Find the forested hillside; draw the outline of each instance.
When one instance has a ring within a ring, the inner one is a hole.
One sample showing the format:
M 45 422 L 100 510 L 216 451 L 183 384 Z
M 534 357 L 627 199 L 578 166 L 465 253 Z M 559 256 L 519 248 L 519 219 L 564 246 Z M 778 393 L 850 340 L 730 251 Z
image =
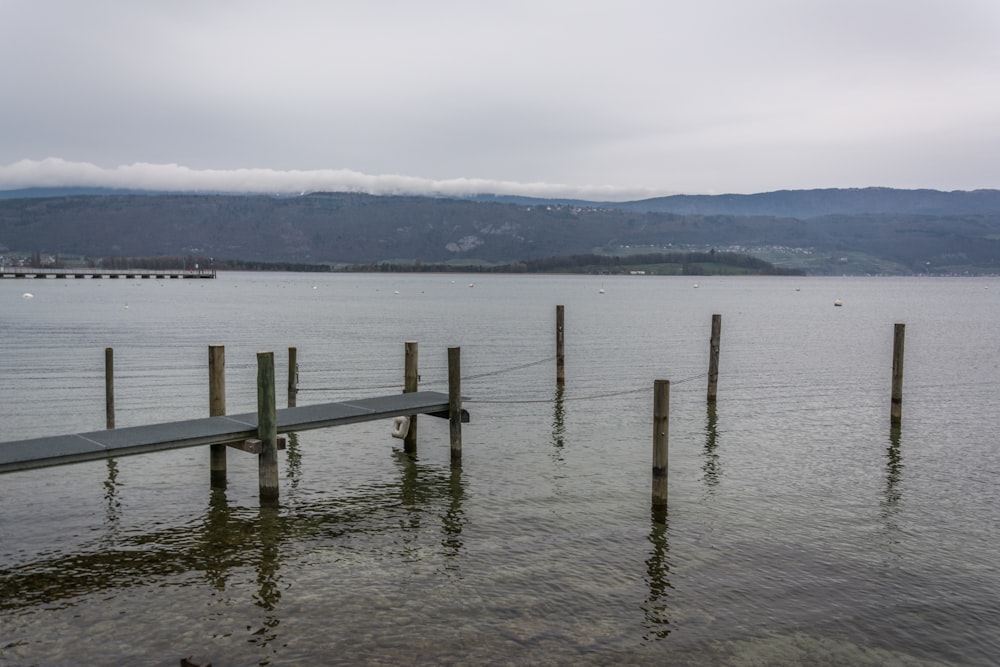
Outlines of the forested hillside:
M 292 197 L 249 195 L 130 194 L 31 197 L 0 200 L 0 252 L 91 257 L 193 255 L 252 261 L 349 264 L 396 262 L 506 263 L 549 257 L 591 253 L 621 255 L 646 252 L 703 251 L 714 250 L 747 253 L 783 266 L 815 273 L 1000 273 L 1000 211 L 991 211 L 992 191 L 965 194 L 966 198 L 937 197 L 924 191 L 892 191 L 878 202 L 895 201 L 899 209 L 921 208 L 920 202 L 938 201 L 934 212 L 871 212 L 856 201 L 852 206 L 865 212 L 825 214 L 810 217 L 651 212 L 577 203 L 508 203 L 426 197 L 379 196 L 351 193 L 321 193 Z M 850 198 L 834 197 L 827 191 L 815 191 L 814 212 L 827 211 L 820 202 L 833 198 L 842 204 Z M 958 214 L 941 203 L 953 200 Z

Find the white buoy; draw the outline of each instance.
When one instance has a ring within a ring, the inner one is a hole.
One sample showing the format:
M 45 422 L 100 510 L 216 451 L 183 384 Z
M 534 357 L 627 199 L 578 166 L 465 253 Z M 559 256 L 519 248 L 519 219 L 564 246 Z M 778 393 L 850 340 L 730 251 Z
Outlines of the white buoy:
M 394 418 L 393 423 L 393 427 L 391 433 L 391 437 L 404 440 L 408 432 L 410 421 L 408 416 L 399 416 Z
M 599 290 L 599 294 L 603 294 L 605 293 L 605 289 L 604 288 L 600 288 Z
M 34 295 L 31 293 L 27 293 L 27 292 L 22 294 L 22 298 L 25 299 L 30 299 L 34 298 Z
M 843 303 L 840 299 L 836 299 L 834 303 L 834 306 L 839 307 L 843 305 Z
M 694 283 L 692 287 L 697 289 L 699 287 L 698 283 Z

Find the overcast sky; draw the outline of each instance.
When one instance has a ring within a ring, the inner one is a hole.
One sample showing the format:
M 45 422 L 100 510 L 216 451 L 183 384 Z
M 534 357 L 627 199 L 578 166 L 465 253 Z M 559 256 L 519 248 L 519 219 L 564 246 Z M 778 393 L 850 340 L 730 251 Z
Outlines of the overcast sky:
M 298 191 L 351 189 L 378 192 L 493 192 L 617 199 L 679 193 L 747 193 L 786 189 L 877 186 L 948 189 L 1000 188 L 1000 1 L 994 0 L 348 0 L 0 0 L 0 189 L 47 185 Z

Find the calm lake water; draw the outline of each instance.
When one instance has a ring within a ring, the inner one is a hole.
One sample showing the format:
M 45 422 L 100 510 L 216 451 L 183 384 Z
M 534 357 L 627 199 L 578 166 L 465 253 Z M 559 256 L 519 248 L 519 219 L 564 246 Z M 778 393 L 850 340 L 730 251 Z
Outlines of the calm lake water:
M 280 459 L 281 507 L 259 508 L 255 457 L 230 449 L 228 488 L 210 490 L 206 447 L 0 475 L 0 665 L 175 665 L 185 655 L 214 666 L 364 664 L 993 665 L 1000 659 L 1000 521 L 1000 345 L 1000 279 L 698 278 L 602 277 L 233 274 L 212 280 L 0 280 L 0 416 L 3 441 L 104 428 L 104 347 L 115 347 L 118 427 L 207 416 L 207 346 L 226 345 L 228 412 L 255 411 L 256 351 L 274 350 L 281 401 L 289 345 L 298 347 L 302 404 L 395 393 L 402 385 L 405 340 L 420 342 L 421 388 L 445 390 L 447 346 L 462 346 L 463 393 L 473 420 L 464 426 L 463 464 L 450 466 L 447 421 L 421 417 L 418 455 L 406 455 L 384 421 L 293 434 Z M 651 510 L 652 386 L 655 379 L 671 379 L 669 513 Z M 893 434 L 888 426 L 893 323 L 907 323 L 903 427 Z M 704 402 L 711 314 L 723 315 L 719 400 L 713 410 Z M 555 387 L 555 305 L 566 307 L 567 385 L 562 395 Z

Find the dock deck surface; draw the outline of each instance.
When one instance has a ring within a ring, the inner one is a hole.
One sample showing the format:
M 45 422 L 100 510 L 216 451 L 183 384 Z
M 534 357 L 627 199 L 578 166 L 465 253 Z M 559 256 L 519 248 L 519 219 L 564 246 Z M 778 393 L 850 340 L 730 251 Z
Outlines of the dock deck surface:
M 0 473 L 146 453 L 163 450 L 240 441 L 257 436 L 257 413 L 253 412 L 76 434 L 45 437 L 0 443 Z M 403 415 L 447 413 L 449 400 L 446 392 L 420 391 L 378 397 L 281 409 L 276 411 L 278 433 L 287 433 L 376 420 Z

